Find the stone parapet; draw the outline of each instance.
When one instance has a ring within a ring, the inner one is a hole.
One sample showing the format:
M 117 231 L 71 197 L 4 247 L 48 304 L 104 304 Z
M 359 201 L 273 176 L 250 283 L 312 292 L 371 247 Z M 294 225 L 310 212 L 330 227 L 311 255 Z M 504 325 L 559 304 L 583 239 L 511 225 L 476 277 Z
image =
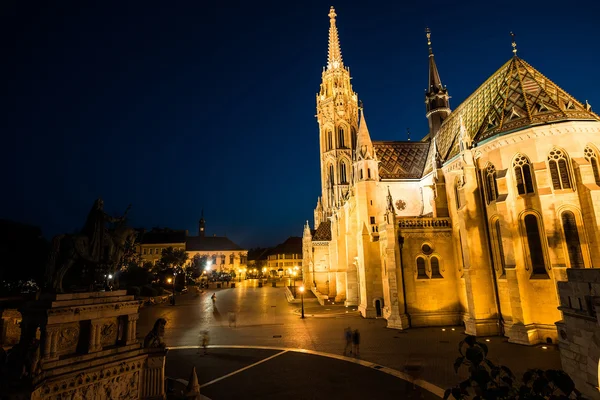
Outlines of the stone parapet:
M 562 312 L 563 320 L 556 323 L 558 334 L 558 342 L 563 370 L 569 374 L 574 381 L 578 390 L 591 398 L 600 398 L 598 377 L 600 354 L 600 320 L 597 315 L 600 308 L 600 269 L 569 269 L 567 271 L 568 282 L 558 282 L 558 287 L 560 302 L 558 309 Z
M 402 218 L 398 217 L 398 227 L 404 229 L 440 228 L 451 228 L 451 218 Z

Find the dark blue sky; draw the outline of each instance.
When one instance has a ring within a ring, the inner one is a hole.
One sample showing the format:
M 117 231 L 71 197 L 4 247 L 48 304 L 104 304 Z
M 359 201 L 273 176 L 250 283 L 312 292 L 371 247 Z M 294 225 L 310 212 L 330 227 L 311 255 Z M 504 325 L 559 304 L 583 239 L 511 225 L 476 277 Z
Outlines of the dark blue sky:
M 0 216 L 40 226 L 46 236 L 80 229 L 95 198 L 103 196 L 108 213 L 119 214 L 132 202 L 131 223 L 136 226 L 165 226 L 196 231 L 200 212 L 204 207 L 208 234 L 226 235 L 243 246 L 273 245 L 292 235 L 301 235 L 303 222 L 310 219 L 320 189 L 317 123 L 315 117 L 315 97 L 327 55 L 329 1 L 197 1 L 45 2 L 40 4 L 8 0 L 0 6 L 8 33 L 4 36 L 2 137 Z M 431 27 L 433 47 L 443 83 L 448 86 L 453 109 L 512 56 L 509 31 L 516 32 L 519 55 L 572 95 L 600 109 L 597 75 L 600 53 L 597 15 L 600 8 L 594 1 L 566 2 L 456 2 L 436 1 L 403 2 L 339 1 L 336 6 L 343 58 L 351 70 L 354 88 L 363 99 L 372 137 L 378 140 L 405 140 L 407 126 L 418 140 L 428 130 L 423 96 L 427 81 L 427 50 L 424 28 Z

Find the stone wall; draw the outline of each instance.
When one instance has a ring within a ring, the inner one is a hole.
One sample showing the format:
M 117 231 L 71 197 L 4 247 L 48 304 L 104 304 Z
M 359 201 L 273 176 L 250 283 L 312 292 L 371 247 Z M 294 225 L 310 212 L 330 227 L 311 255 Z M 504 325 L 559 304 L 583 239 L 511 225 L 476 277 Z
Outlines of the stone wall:
M 21 333 L 21 328 L 20 326 L 22 317 L 20 312 L 14 309 L 5 309 L 0 314 L 0 347 L 6 347 L 13 346 L 18 343 Z
M 558 340 L 563 370 L 569 374 L 574 381 L 578 390 L 590 397 L 596 399 L 600 399 L 600 394 L 598 390 L 598 384 L 600 353 L 600 322 L 597 312 L 600 308 L 600 269 L 567 269 L 568 281 L 558 283 L 560 302 L 559 310 L 562 311 L 563 319 L 556 323 L 558 330 Z

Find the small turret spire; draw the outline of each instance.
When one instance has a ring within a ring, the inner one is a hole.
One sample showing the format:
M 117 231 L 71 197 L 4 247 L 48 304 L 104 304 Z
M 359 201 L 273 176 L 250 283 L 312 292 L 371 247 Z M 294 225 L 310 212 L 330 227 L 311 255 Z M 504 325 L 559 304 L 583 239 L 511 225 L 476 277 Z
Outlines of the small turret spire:
M 426 33 L 427 41 L 429 52 L 429 86 L 428 91 L 441 90 L 443 87 L 439 73 L 435 62 L 432 48 L 431 43 L 431 32 L 429 28 L 426 28 Z
M 513 50 L 512 51 L 515 57 L 516 57 L 517 53 L 517 45 L 515 40 L 515 36 L 516 36 L 511 30 L 510 34 L 512 39 L 512 46 Z
M 427 43 L 429 47 L 429 54 L 432 55 L 433 53 L 431 45 L 431 32 L 429 28 L 427 26 L 426 31 Z
M 372 143 L 369 132 L 367 126 L 364 114 L 364 108 L 361 101 L 359 108 L 360 118 L 359 127 L 357 135 L 356 154 L 356 159 L 362 158 L 363 159 L 374 159 L 374 152 Z
M 335 69 L 342 67 L 343 65 L 341 50 L 338 33 L 336 25 L 336 17 L 337 15 L 333 6 L 331 6 L 330 11 L 328 15 L 330 19 L 329 38 L 328 59 L 327 68 L 328 70 Z
M 426 28 L 426 35 L 429 52 L 429 77 L 428 86 L 425 92 L 426 116 L 429 119 L 430 133 L 433 137 L 439 130 L 442 123 L 450 113 L 449 102 L 449 97 L 447 88 L 443 86 L 434 57 L 431 42 L 431 30 Z

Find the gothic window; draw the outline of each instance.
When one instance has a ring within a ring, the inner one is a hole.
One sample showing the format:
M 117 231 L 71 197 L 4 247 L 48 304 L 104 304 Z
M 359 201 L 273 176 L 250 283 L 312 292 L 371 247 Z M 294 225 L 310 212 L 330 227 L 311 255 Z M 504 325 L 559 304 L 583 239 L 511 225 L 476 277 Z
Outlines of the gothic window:
M 458 210 L 461 206 L 460 199 L 460 195 L 459 191 L 460 187 L 460 179 L 458 176 L 455 180 L 454 190 L 456 205 L 456 209 Z
M 444 277 L 440 274 L 439 259 L 434 256 L 430 258 L 431 274 L 432 279 L 433 278 L 442 278 Z
M 534 193 L 534 190 L 531 170 L 531 165 L 528 159 L 523 155 L 519 154 L 513 162 L 513 167 L 515 175 L 517 187 L 518 194 L 521 195 Z
M 370 179 L 371 177 L 371 172 L 369 167 L 367 170 L 367 178 Z
M 485 171 L 485 184 L 487 196 L 487 200 L 488 204 L 491 202 L 496 200 L 498 196 L 498 191 L 496 177 L 496 172 L 495 168 L 493 164 L 488 164 Z
M 371 224 L 375 224 L 375 218 L 374 216 L 370 216 L 370 222 Z
M 360 173 L 360 178 L 362 181 L 363 177 L 363 171 L 361 168 Z
M 561 214 L 561 217 L 570 264 L 571 268 L 585 268 L 580 242 L 575 216 L 573 212 L 570 211 L 566 211 Z
M 351 130 L 351 139 L 352 149 L 356 149 L 356 145 L 357 139 L 356 131 L 353 127 Z
M 498 258 L 497 262 L 499 263 L 501 277 L 505 275 L 505 259 L 502 238 L 500 220 L 496 220 L 495 224 L 495 228 L 497 245 Z
M 339 148 L 345 148 L 345 134 L 344 129 L 343 127 L 339 127 L 338 130 L 338 142 Z
M 346 184 L 347 182 L 346 170 L 346 166 L 345 162 L 342 161 L 340 164 L 340 183 L 342 184 Z
M 329 168 L 329 176 L 330 184 L 333 186 L 335 184 L 334 177 L 334 169 L 333 165 L 330 165 Z
M 234 262 L 234 256 L 232 253 L 229 257 L 229 261 L 231 261 L 228 263 L 233 264 Z
M 548 158 L 549 166 L 553 187 L 555 190 L 568 189 L 572 189 L 571 179 L 566 156 L 562 150 L 556 148 L 549 152 Z
M 527 214 L 524 219 L 525 228 L 527 239 L 532 270 L 533 270 L 533 274 L 546 274 L 545 263 L 537 216 L 531 214 Z
M 328 130 L 327 133 L 327 144 L 326 148 L 327 150 L 331 150 L 333 148 L 333 144 L 332 131 Z
M 584 155 L 586 160 L 591 164 L 596 184 L 600 186 L 600 174 L 598 162 L 598 158 L 596 153 L 592 147 L 588 145 L 584 150 Z
M 425 259 L 422 257 L 418 257 L 416 262 L 417 266 L 417 279 L 427 279 L 428 277 L 426 273 L 425 263 Z

